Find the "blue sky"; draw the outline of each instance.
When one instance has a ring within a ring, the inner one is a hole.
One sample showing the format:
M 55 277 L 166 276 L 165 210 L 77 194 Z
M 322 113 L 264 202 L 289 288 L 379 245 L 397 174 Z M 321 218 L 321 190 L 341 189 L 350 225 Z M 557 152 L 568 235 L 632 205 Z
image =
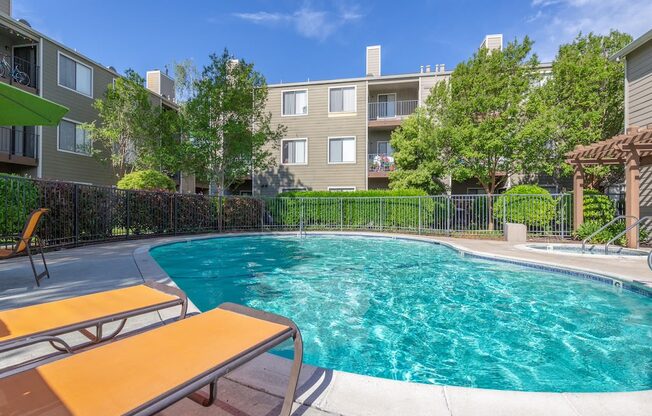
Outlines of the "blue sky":
M 105 0 L 14 0 L 14 18 L 27 18 L 34 28 L 101 63 L 114 66 L 121 72 L 130 67 L 141 73 L 186 58 L 193 59 L 200 68 L 211 52 L 221 52 L 225 46 L 239 58 L 254 62 L 270 83 L 364 76 L 365 46 L 382 44 L 382 74 L 417 72 L 420 65 L 443 63 L 449 68 L 470 56 L 487 33 L 503 33 L 507 41 L 528 35 L 535 40 L 535 49 L 541 60 L 552 60 L 559 44 L 571 40 L 579 31 L 604 33 L 613 28 L 638 36 L 652 28 L 652 0 L 594 0 L 446 1 L 434 0 L 412 1 L 359 1 L 349 0 L 315 1 L 300 0 L 220 1 L 198 0 L 171 1 Z

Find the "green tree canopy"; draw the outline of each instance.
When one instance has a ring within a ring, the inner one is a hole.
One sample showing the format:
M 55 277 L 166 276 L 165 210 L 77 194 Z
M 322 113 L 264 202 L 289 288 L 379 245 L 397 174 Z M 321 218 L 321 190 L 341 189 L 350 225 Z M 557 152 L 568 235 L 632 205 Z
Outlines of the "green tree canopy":
M 94 145 L 94 155 L 101 160 L 111 162 L 115 175 L 119 178 L 136 169 L 154 168 L 171 174 L 178 170 L 180 163 L 178 123 L 175 111 L 165 111 L 158 105 L 152 104 L 153 96 L 143 87 L 144 79 L 132 70 L 127 70 L 125 76 L 116 79 L 113 85 L 109 85 L 103 98 L 95 100 L 93 105 L 98 111 L 99 117 L 97 121 L 83 125 L 95 144 L 100 144 L 99 148 Z
M 445 173 L 445 164 L 440 154 L 443 150 L 443 130 L 435 127 L 436 122 L 426 108 L 418 108 L 412 116 L 407 119 L 396 129 L 392 132 L 391 143 L 394 150 L 394 158 L 398 169 L 389 173 L 390 189 L 421 189 L 431 195 L 443 192 L 446 186 L 440 182 Z
M 538 136 L 548 140 L 550 144 L 546 152 L 546 157 L 539 169 L 557 178 L 571 174 L 571 167 L 565 163 L 565 154 L 579 145 L 586 145 L 612 137 L 622 131 L 624 114 L 624 63 L 608 59 L 616 52 L 633 40 L 630 35 L 611 30 L 608 35 L 579 34 L 572 43 L 561 45 L 552 66 L 552 75 L 544 85 L 534 93 L 531 102 L 537 105 L 537 115 L 528 128 L 528 133 L 532 136 Z M 611 178 L 620 176 L 618 170 L 604 166 L 587 169 L 588 177 L 587 184 L 592 187 L 608 184 Z
M 184 107 L 184 113 L 190 146 L 190 157 L 188 167 L 199 177 L 204 178 L 217 185 L 219 194 L 254 171 L 268 168 L 273 163 L 271 150 L 277 145 L 285 130 L 282 126 L 271 126 L 271 114 L 265 111 L 267 96 L 267 88 L 265 78 L 254 69 L 254 65 L 241 60 L 237 60 L 226 50 L 219 56 L 214 54 L 210 56 L 210 62 L 203 70 L 200 77 L 192 83 L 193 91 L 188 93 L 189 98 Z
M 510 43 L 502 50 L 479 49 L 469 60 L 461 63 L 455 68 L 449 80 L 441 82 L 432 89 L 425 105 L 425 110 L 416 112 L 392 136 L 392 145 L 396 150 L 397 172 L 390 175 L 391 187 L 417 187 L 431 191 L 442 188 L 438 180 L 444 173 L 450 173 L 455 180 L 477 179 L 487 194 L 493 194 L 498 186 L 510 175 L 535 164 L 546 144 L 544 139 L 526 134 L 526 127 L 533 116 L 528 101 L 529 94 L 539 83 L 541 76 L 536 55 L 531 54 L 532 42 L 527 36 L 522 42 L 515 41 Z

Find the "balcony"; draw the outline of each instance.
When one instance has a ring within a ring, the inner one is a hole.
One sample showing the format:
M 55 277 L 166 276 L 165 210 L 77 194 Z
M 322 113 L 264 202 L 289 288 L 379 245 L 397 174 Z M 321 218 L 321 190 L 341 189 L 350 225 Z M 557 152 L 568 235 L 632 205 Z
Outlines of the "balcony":
M 394 127 L 399 125 L 402 119 L 412 114 L 418 106 L 418 100 L 406 100 L 402 101 L 374 102 L 369 103 L 368 113 L 369 127 Z
M 373 177 L 384 178 L 388 176 L 388 172 L 395 170 L 395 162 L 393 157 L 383 154 L 374 153 L 368 155 L 368 177 Z
M 5 82 L 32 93 L 36 93 L 38 89 L 39 67 L 33 62 L 24 59 L 14 55 L 11 55 L 0 52 L 0 82 Z
M 34 127 L 0 127 L 0 163 L 7 163 L 33 167 L 38 165 L 38 135 L 34 133 Z

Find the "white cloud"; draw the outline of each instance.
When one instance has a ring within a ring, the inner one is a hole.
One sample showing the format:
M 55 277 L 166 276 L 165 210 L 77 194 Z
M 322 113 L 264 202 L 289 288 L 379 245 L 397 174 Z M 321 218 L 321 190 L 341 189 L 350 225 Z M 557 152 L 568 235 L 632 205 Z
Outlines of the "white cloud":
M 310 3 L 305 3 L 302 7 L 293 12 L 287 13 L 262 11 L 247 13 L 234 13 L 233 16 L 252 23 L 273 26 L 282 26 L 291 27 L 302 36 L 313 39 L 324 40 L 331 36 L 336 30 L 346 23 L 356 21 L 363 17 L 356 5 L 341 5 L 335 10 L 329 10 L 313 7 Z
M 537 42 L 535 47 L 542 60 L 547 61 L 553 59 L 560 44 L 570 41 L 580 32 L 589 33 L 606 34 L 612 29 L 628 33 L 634 37 L 638 37 L 652 28 L 652 1 L 648 0 L 532 0 L 531 5 L 535 13 L 534 18 L 528 18 L 525 22 L 530 23 L 536 20 L 536 24 L 529 28 L 530 33 Z

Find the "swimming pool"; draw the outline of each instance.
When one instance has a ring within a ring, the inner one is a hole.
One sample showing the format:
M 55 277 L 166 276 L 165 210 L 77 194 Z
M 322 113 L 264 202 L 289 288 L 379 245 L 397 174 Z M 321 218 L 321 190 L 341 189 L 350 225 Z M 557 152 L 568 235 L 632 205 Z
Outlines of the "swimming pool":
M 194 240 L 152 248 L 151 255 L 202 311 L 228 300 L 291 317 L 300 326 L 304 338 L 305 362 L 322 367 L 393 379 L 438 384 L 509 390 L 566 392 L 632 391 L 652 388 L 652 298 L 567 274 L 472 257 L 442 245 L 407 240 L 370 237 L 312 235 L 304 239 L 293 236 L 247 236 Z M 291 345 L 276 352 L 290 357 Z

